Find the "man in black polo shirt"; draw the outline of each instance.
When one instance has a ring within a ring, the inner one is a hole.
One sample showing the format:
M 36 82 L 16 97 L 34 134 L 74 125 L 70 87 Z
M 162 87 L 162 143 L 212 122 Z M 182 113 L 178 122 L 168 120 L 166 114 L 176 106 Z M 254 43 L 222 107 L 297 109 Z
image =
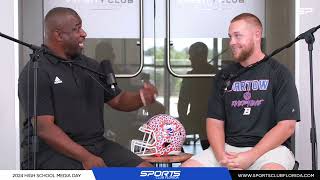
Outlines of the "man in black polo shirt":
M 144 105 L 153 103 L 157 92 L 154 86 L 147 84 L 138 92 L 128 92 L 122 91 L 118 88 L 113 90 L 100 80 L 97 74 L 83 69 L 75 64 L 81 65 L 96 71 L 103 71 L 98 62 L 81 54 L 86 34 L 82 27 L 82 22 L 80 17 L 73 9 L 60 7 L 52 9 L 48 12 L 45 18 L 45 42 L 43 46 L 46 52 L 39 60 L 38 85 L 38 113 L 37 130 L 39 138 L 39 150 L 37 154 L 37 169 L 90 169 L 94 167 L 114 166 L 143 167 L 152 165 L 144 161 L 141 158 L 119 145 L 104 138 L 103 108 L 104 102 L 113 108 L 122 111 L 130 111 L 138 109 Z M 19 95 L 20 101 L 27 115 L 27 120 L 24 124 L 24 130 L 32 132 L 30 119 L 32 119 L 33 107 L 33 72 L 32 63 L 29 62 L 24 68 L 19 77 Z M 26 147 L 21 166 L 22 169 L 29 169 L 33 168 L 33 160 L 30 142 L 26 137 L 22 143 L 22 147 Z M 104 91 L 105 87 L 109 91 Z M 67 63 L 67 60 L 73 63 Z
M 262 25 L 259 19 L 255 15 L 247 13 L 243 13 L 235 17 L 231 22 L 229 29 L 230 42 L 229 43 L 234 59 L 238 62 L 221 71 L 214 80 L 213 93 L 209 100 L 207 120 L 207 131 L 210 147 L 206 150 L 194 156 L 182 165 L 185 166 L 225 166 L 231 169 L 250 169 L 265 170 L 270 169 L 277 170 L 284 169 L 291 170 L 295 162 L 294 157 L 290 149 L 290 138 L 294 132 L 296 121 L 300 121 L 299 112 L 299 105 L 297 92 L 293 78 L 288 69 L 273 59 L 260 63 L 265 56 L 261 49 L 262 29 Z M 229 87 L 225 89 L 226 81 L 225 77 L 229 74 L 235 74 L 244 68 L 252 65 L 253 67 L 232 80 Z

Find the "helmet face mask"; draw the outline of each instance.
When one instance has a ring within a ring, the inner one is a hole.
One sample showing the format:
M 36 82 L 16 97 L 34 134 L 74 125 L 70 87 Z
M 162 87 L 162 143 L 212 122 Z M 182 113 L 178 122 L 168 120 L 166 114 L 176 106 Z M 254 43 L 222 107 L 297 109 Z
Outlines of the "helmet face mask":
M 154 135 L 151 134 L 155 133 L 150 129 L 147 128 L 146 124 L 145 124 L 139 128 L 139 132 L 140 131 L 144 133 L 143 138 L 142 140 L 132 140 L 131 143 L 131 151 L 141 156 L 147 156 L 154 155 L 156 154 L 156 150 L 154 146 L 155 144 L 155 142 Z
M 148 156 L 153 155 L 157 156 L 172 155 L 176 155 L 181 153 L 181 149 L 185 139 L 186 135 L 185 130 L 183 126 L 179 121 L 172 117 L 168 115 L 161 114 L 154 116 L 148 120 L 145 124 L 140 127 L 139 130 L 144 133 L 143 140 L 131 140 L 131 151 L 135 153 L 140 156 Z

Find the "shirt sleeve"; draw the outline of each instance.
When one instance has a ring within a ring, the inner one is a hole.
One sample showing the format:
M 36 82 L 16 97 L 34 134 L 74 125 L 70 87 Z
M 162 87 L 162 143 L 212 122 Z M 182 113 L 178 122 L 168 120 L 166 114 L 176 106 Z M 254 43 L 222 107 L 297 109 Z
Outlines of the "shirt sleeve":
M 284 120 L 293 120 L 300 121 L 300 115 L 299 102 L 297 90 L 295 84 L 293 77 L 288 69 L 281 65 L 278 71 L 278 73 L 274 73 L 276 76 L 273 78 L 276 80 L 276 84 L 274 88 L 274 98 L 276 117 L 278 122 Z
M 33 65 L 29 62 L 24 68 L 19 77 L 18 86 L 18 94 L 20 102 L 23 108 L 27 118 L 31 118 L 34 114 L 33 109 L 34 111 L 34 70 L 31 65 Z M 39 71 L 38 69 L 37 88 L 37 115 L 54 115 L 53 105 L 52 100 L 52 94 L 49 76 L 40 66 Z
M 114 90 L 110 88 L 106 88 L 109 90 L 107 92 L 105 89 L 104 94 L 104 102 L 106 103 L 112 99 L 120 94 L 122 90 L 117 86 L 116 86 Z
M 224 121 L 226 116 L 225 115 L 225 111 L 223 95 L 222 89 L 223 81 L 221 78 L 220 74 L 219 74 L 214 78 L 213 79 L 213 86 L 211 94 L 208 101 L 208 111 L 207 116 L 208 118 L 212 118 Z
M 111 100 L 115 97 L 119 95 L 121 92 L 122 91 L 118 85 L 115 86 L 113 90 L 111 87 L 111 86 L 106 83 L 106 80 L 102 81 L 104 82 L 104 87 L 106 87 L 106 89 L 104 91 L 104 102 L 106 103 Z M 107 69 L 106 69 L 100 65 L 100 72 L 105 74 L 106 76 L 109 73 L 113 73 L 114 75 L 114 72 L 112 66 Z M 108 69 L 111 72 L 107 72 Z

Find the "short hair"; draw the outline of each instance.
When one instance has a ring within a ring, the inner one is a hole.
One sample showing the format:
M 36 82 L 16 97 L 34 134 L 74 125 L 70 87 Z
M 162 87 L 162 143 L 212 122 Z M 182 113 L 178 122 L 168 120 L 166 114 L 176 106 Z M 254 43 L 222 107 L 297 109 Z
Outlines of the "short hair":
M 199 57 L 207 57 L 208 55 L 208 48 L 206 44 L 202 42 L 197 42 L 195 43 L 194 43 L 190 46 L 189 51 L 189 53 L 193 53 L 195 55 Z
M 262 29 L 262 27 L 263 29 L 262 24 L 259 18 L 253 14 L 249 13 L 243 13 L 235 17 L 231 20 L 231 23 L 236 22 L 234 21 L 244 20 L 256 26 L 257 26 Z
M 54 8 L 49 11 L 48 12 L 45 17 L 45 22 L 49 20 L 50 20 L 50 18 L 61 15 L 65 15 L 70 14 L 70 15 L 79 16 L 77 12 L 74 10 L 70 8 L 64 7 L 56 7 Z
M 62 23 L 65 16 L 70 15 L 77 17 L 80 17 L 76 11 L 70 8 L 64 7 L 56 7 L 52 9 L 46 14 L 44 21 L 44 26 L 46 34 L 51 31 L 58 27 L 64 25 L 60 23 Z

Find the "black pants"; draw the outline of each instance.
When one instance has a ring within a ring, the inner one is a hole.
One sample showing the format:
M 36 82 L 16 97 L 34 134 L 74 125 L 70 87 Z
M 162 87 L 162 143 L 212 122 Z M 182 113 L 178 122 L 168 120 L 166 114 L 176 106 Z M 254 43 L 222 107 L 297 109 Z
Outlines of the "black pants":
M 102 158 L 108 167 L 135 167 L 144 161 L 141 158 L 127 149 L 112 141 L 104 139 L 97 142 L 85 145 L 82 146 L 93 154 Z M 79 170 L 83 169 L 82 163 L 76 160 L 70 158 L 62 154 L 52 150 L 37 153 L 37 169 L 58 169 Z M 22 169 L 28 169 L 27 161 L 23 161 L 21 165 Z M 32 158 L 30 159 L 32 163 Z M 30 166 L 30 161 L 29 164 Z

